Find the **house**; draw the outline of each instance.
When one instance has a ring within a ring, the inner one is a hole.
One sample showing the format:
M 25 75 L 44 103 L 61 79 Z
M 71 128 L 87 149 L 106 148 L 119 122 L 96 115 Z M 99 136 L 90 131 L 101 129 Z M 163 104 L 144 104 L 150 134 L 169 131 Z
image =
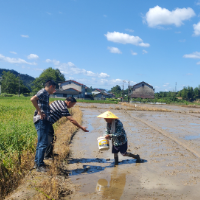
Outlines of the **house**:
M 94 97 L 95 100 L 105 100 L 107 98 L 112 98 L 115 96 L 111 93 L 108 93 L 107 91 L 103 89 L 99 89 L 95 88 L 96 89 L 93 89 L 92 93 Z
M 85 85 L 73 80 L 67 80 L 67 81 L 60 83 L 59 84 L 59 89 L 56 89 L 56 92 L 51 96 L 56 97 L 69 97 L 71 96 L 77 98 L 85 98 L 85 91 L 87 87 Z
M 144 98 L 154 99 L 154 93 L 155 89 L 152 87 L 154 86 L 152 86 L 147 83 L 143 81 L 144 82 L 141 82 L 132 86 L 129 86 L 130 91 L 129 93 L 129 97 L 132 98 L 142 98 L 146 99 Z

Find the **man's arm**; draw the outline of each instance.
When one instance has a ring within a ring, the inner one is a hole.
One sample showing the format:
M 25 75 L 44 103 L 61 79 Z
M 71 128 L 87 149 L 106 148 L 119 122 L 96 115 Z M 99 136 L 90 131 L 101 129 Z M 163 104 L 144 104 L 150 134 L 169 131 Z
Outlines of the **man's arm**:
M 65 117 L 72 123 L 76 126 L 81 129 L 85 132 L 89 132 L 87 129 L 87 127 L 83 127 L 79 124 L 78 123 L 75 119 L 70 116 Z
M 45 118 L 45 114 L 41 112 L 40 108 L 39 107 L 37 102 L 38 98 L 37 96 L 34 96 L 30 99 L 33 105 L 36 109 L 37 110 L 39 115 L 40 115 L 40 119 L 44 120 L 42 119 Z

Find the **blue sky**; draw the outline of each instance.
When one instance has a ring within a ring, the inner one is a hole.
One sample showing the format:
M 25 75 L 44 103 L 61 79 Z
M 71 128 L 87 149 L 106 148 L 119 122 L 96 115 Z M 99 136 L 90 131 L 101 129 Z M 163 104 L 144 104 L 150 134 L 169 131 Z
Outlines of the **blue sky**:
M 103 0 L 99 1 L 89 0 L 61 0 L 57 1 L 49 0 L 45 0 L 41 1 L 37 0 L 0 0 L 0 68 L 13 69 L 21 73 L 28 74 L 34 77 L 38 77 L 43 70 L 49 67 L 58 68 L 65 74 L 66 79 L 73 79 L 89 86 L 109 89 L 117 84 L 122 86 L 123 80 L 126 80 L 125 87 L 127 87 L 129 80 L 132 85 L 139 82 L 144 81 L 152 85 L 157 91 L 174 91 L 176 81 L 178 91 L 187 85 L 195 87 L 200 84 L 199 76 L 200 72 L 200 1 L 196 0 L 169 1 L 165 0 L 144 0 L 140 1 L 132 0 Z

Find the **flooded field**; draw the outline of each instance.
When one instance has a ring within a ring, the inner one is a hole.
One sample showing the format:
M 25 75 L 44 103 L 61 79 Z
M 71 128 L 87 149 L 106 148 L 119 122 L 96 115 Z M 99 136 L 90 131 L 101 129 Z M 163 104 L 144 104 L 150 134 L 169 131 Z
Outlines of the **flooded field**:
M 83 124 L 88 126 L 90 133 L 84 133 L 79 130 L 74 137 L 71 146 L 71 154 L 67 168 L 69 171 L 71 182 L 78 186 L 75 192 L 70 195 L 70 199 L 100 199 L 113 199 L 117 200 L 122 199 L 189 199 L 199 199 L 200 193 L 199 189 L 200 183 L 200 150 L 199 146 L 200 138 L 200 134 L 199 130 L 200 126 L 200 114 L 190 115 L 187 108 L 163 105 L 159 107 L 173 110 L 173 112 L 154 112 L 119 110 L 114 108 L 120 105 L 103 105 L 97 104 L 91 109 L 91 105 L 83 104 L 78 104 L 82 106 L 83 118 Z M 123 123 L 128 137 L 128 150 L 136 154 L 139 154 L 144 161 L 143 163 L 136 163 L 135 159 L 127 159 L 127 157 L 119 156 L 120 162 L 118 166 L 114 166 L 114 159 L 111 150 L 100 152 L 97 145 L 97 138 L 104 133 L 106 125 L 105 120 L 95 117 L 108 109 L 117 115 Z M 194 112 L 200 110 L 193 108 Z

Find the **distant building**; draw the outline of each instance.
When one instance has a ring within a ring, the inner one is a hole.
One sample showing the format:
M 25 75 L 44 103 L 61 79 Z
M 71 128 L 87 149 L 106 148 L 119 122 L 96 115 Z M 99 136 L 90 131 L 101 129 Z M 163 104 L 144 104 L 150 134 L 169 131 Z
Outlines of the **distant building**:
M 102 89 L 98 89 L 96 88 L 94 89 L 93 89 L 92 93 L 94 97 L 95 100 L 105 100 L 107 98 L 113 98 L 116 96 L 114 94 L 110 93 L 109 94 L 106 90 Z
M 141 82 L 132 86 L 129 86 L 130 91 L 129 93 L 129 97 L 132 98 L 141 98 L 146 99 L 144 98 L 154 99 L 154 93 L 155 89 L 152 87 L 154 86 L 152 86 L 147 83 L 143 81 L 144 82 Z
M 58 97 L 72 97 L 70 96 L 77 98 L 85 98 L 85 92 L 87 87 L 83 84 L 75 81 L 73 80 L 68 80 L 59 84 L 59 89 L 56 89 L 56 92 L 51 96 Z

